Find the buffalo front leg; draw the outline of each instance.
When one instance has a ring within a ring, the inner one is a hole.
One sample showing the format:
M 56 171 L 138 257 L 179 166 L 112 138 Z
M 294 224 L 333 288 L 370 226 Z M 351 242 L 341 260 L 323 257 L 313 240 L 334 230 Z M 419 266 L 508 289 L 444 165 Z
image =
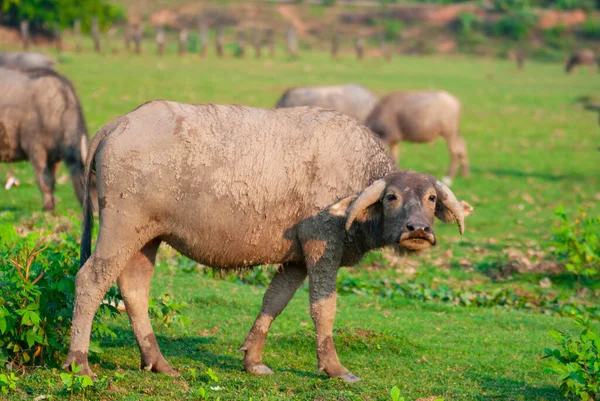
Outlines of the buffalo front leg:
M 348 371 L 340 362 L 335 347 L 333 339 L 333 329 L 336 310 L 336 285 L 337 269 L 310 269 L 309 274 L 310 302 L 310 313 L 314 323 L 316 334 L 316 341 L 318 365 L 319 372 L 324 372 L 331 378 L 340 378 L 349 383 L 355 382 L 360 379 Z
M 245 352 L 243 365 L 247 372 L 258 375 L 265 374 L 273 374 L 272 370 L 262 363 L 262 352 L 271 323 L 282 311 L 287 305 L 297 290 L 302 284 L 307 275 L 305 265 L 289 263 L 284 265 L 281 269 L 277 271 L 264 296 L 261 310 L 243 344 L 239 349 Z
M 340 362 L 333 342 L 333 329 L 336 311 L 336 282 L 341 256 L 341 244 L 333 242 L 328 243 L 324 241 L 309 240 L 302 246 L 307 262 L 309 282 L 310 314 L 314 323 L 316 334 L 316 346 L 319 372 L 324 372 L 331 378 L 341 378 L 345 381 L 351 383 L 360 379 L 348 371 Z
M 55 210 L 54 190 L 55 186 L 55 175 L 57 168 L 57 163 L 48 163 L 47 156 L 45 150 L 39 149 L 35 149 L 28 155 L 31 161 L 37 184 L 43 196 L 43 210 L 50 211 Z
M 126 267 L 118 277 L 117 282 L 125 303 L 126 309 L 141 355 L 141 368 L 154 372 L 163 373 L 170 375 L 177 375 L 177 373 L 164 358 L 157 343 L 150 321 L 148 313 L 148 304 L 151 282 L 157 250 L 160 244 L 160 240 L 154 240 L 147 245 L 139 252 L 133 255 L 128 262 Z

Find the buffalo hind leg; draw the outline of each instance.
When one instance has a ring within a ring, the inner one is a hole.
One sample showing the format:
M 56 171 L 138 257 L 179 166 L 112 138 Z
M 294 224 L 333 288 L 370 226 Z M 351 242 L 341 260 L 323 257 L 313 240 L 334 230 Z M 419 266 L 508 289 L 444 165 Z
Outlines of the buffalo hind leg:
M 469 173 L 469 167 L 467 151 L 466 144 L 464 140 L 461 136 L 458 136 L 453 139 L 448 141 L 448 146 L 451 159 L 451 163 L 449 168 L 448 175 L 451 179 L 456 175 L 459 165 L 461 169 L 461 175 L 466 177 Z
M 396 163 L 397 165 L 398 163 L 400 158 L 399 149 L 399 143 L 397 142 L 390 144 L 390 149 Z
M 63 368 L 67 369 L 73 362 L 82 369 L 77 374 L 93 376 L 88 364 L 88 355 L 91 331 L 94 316 L 108 289 L 116 280 L 132 256 L 147 243 L 148 239 L 139 238 L 135 230 L 129 230 L 121 223 L 120 230 L 108 232 L 108 227 L 120 227 L 116 224 L 121 220 L 107 215 L 106 210 L 103 217 L 104 230 L 100 230 L 95 250 L 92 255 L 79 270 L 76 276 L 75 295 L 73 314 L 71 326 L 71 336 L 68 354 Z
M 126 309 L 141 355 L 141 368 L 154 372 L 163 373 L 170 375 L 177 375 L 177 373 L 164 358 L 157 343 L 150 321 L 148 313 L 148 304 L 151 282 L 157 250 L 160 244 L 160 240 L 154 240 L 131 257 L 122 273 L 118 277 L 117 282 L 125 303 Z
M 267 366 L 262 363 L 262 352 L 270 326 L 273 321 L 282 311 L 287 305 L 297 290 L 302 284 L 307 275 L 307 270 L 303 264 L 289 263 L 284 265 L 281 269 L 277 271 L 268 288 L 264 296 L 261 310 L 253 326 L 239 350 L 245 351 L 245 355 L 243 364 L 246 371 L 257 375 L 274 373 Z

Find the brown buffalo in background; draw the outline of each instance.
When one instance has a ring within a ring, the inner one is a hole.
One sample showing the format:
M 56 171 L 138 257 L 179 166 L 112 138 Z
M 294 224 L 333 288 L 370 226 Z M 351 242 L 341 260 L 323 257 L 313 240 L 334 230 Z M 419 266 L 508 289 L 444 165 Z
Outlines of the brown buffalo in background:
M 391 146 L 394 157 L 399 159 L 398 142 L 403 141 L 422 143 L 432 142 L 440 136 L 446 140 L 450 152 L 451 162 L 448 173 L 449 177 L 454 177 L 460 164 L 462 175 L 467 175 L 469 171 L 468 158 L 466 144 L 459 131 L 461 104 L 457 98 L 444 91 L 416 91 L 412 92 L 395 92 L 383 97 L 368 117 L 365 124 L 385 142 Z
M 278 101 L 275 107 L 280 108 L 307 106 L 311 106 L 334 110 L 353 117 L 363 124 L 373 108 L 376 104 L 378 100 L 377 96 L 367 89 L 357 84 L 347 84 L 349 85 L 333 86 L 300 87 L 289 89 L 284 93 Z
M 574 68 L 580 66 L 592 66 L 596 65 L 600 66 L 600 60 L 597 59 L 594 51 L 589 49 L 584 49 L 575 52 L 570 56 L 566 63 L 565 68 L 565 72 L 571 73 Z

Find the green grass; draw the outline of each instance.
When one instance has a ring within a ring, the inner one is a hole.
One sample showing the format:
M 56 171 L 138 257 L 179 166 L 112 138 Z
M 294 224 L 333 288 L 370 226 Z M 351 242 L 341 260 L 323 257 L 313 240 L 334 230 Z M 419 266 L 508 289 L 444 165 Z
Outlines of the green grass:
M 452 190 L 475 207 L 475 212 L 467 221 L 466 235 L 460 240 L 455 226 L 437 224 L 438 248 L 421 257 L 401 261 L 384 254 L 385 267 L 379 266 L 377 253 L 360 266 L 350 269 L 350 275 L 366 281 L 387 277 L 391 280 L 413 280 L 462 288 L 510 288 L 534 293 L 545 274 L 535 271 L 498 276 L 491 274 L 505 266 L 509 251 L 521 252 L 534 263 L 549 260 L 553 209 L 562 203 L 574 216 L 579 205 L 585 207 L 589 214 L 600 215 L 600 132 L 596 114 L 584 110 L 575 100 L 582 96 L 597 96 L 600 92 L 599 75 L 583 70 L 568 77 L 558 64 L 527 63 L 525 70 L 519 73 L 512 62 L 464 58 L 420 57 L 396 57 L 390 65 L 374 58 L 359 63 L 349 54 L 334 62 L 325 53 L 303 54 L 298 61 L 289 60 L 280 49 L 276 59 L 217 59 L 211 52 L 205 60 L 191 53 L 182 58 L 172 54 L 159 58 L 149 45 L 142 56 L 78 54 L 66 53 L 58 69 L 72 79 L 78 91 L 91 134 L 107 122 L 149 100 L 161 98 L 185 102 L 237 103 L 270 108 L 289 86 L 358 82 L 380 94 L 403 89 L 446 89 L 463 101 L 462 132 L 468 143 L 472 175 L 455 179 Z M 126 375 L 107 390 L 89 390 L 85 399 L 197 399 L 192 392 L 203 385 L 212 399 L 316 399 L 325 400 L 384 399 L 395 384 L 407 400 L 436 396 L 451 400 L 562 400 L 552 376 L 544 372 L 540 360 L 544 347 L 552 345 L 549 328 L 573 329 L 569 319 L 522 312 L 458 307 L 361 295 L 340 296 L 336 322 L 338 351 L 343 364 L 364 380 L 353 385 L 317 377 L 313 334 L 306 291 L 301 291 L 274 324 L 265 352 L 265 362 L 277 372 L 274 376 L 257 378 L 242 372 L 242 354 L 237 350 L 259 309 L 264 289 L 183 272 L 175 263 L 178 259 L 167 257 L 159 266 L 152 285 L 155 296 L 172 286 L 177 297 L 191 304 L 185 312 L 193 321 L 189 326 L 158 331 L 159 342 L 168 360 L 184 374 L 175 379 L 138 371 L 139 354 L 125 315 L 114 325 L 119 338 L 101 343 L 105 353 L 91 358 L 92 368 L 101 376 Z M 58 224 L 52 214 L 41 212 L 41 199 L 28 163 L 0 164 L 0 178 L 12 169 L 23 185 L 0 193 L 0 213 L 21 227 L 30 228 Z M 440 140 L 431 145 L 401 144 L 401 166 L 443 177 L 450 162 L 444 142 Z M 17 398 L 29 399 L 41 394 L 52 394 L 60 400 L 59 385 L 49 386 L 44 380 L 59 381 L 56 369 L 38 369 L 21 377 Z M 80 213 L 69 182 L 57 186 L 57 216 Z M 559 273 L 550 275 L 553 286 L 545 292 L 567 298 L 576 296 L 574 278 Z M 219 378 L 220 391 L 210 390 L 205 370 L 212 367 Z M 197 368 L 202 374 L 194 383 L 186 367 Z M 581 299 L 597 303 L 597 296 L 591 291 Z M 598 290 L 598 283 L 588 281 L 587 286 Z

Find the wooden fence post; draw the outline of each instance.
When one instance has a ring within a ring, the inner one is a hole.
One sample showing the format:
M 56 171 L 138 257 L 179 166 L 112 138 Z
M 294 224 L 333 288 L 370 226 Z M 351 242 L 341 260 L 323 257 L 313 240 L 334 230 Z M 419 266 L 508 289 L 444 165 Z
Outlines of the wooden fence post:
M 340 41 L 341 43 L 339 31 L 335 30 L 334 31 L 332 36 L 331 55 L 333 58 L 337 58 L 340 47 Z
M 200 55 L 201 57 L 205 57 L 208 43 L 208 27 L 206 23 L 207 22 L 202 21 L 200 24 L 199 28 L 200 48 Z
M 275 55 L 275 33 L 273 29 L 272 28 L 268 28 L 266 32 L 266 41 L 269 48 L 269 55 L 272 59 Z
M 357 36 L 355 40 L 355 48 L 357 56 L 358 59 L 361 60 L 364 58 L 364 40 L 361 36 Z
M 218 57 L 223 57 L 223 30 L 221 25 L 217 26 L 216 39 L 216 43 L 215 41 L 216 47 L 216 52 Z
M 237 41 L 238 46 L 238 50 L 235 57 L 244 58 L 246 54 L 247 40 L 246 34 L 243 30 L 239 32 L 238 33 L 238 37 Z
M 60 29 L 58 23 L 55 22 L 53 25 L 53 35 L 57 53 L 60 55 L 60 54 L 62 50 L 62 45 L 61 34 Z
M 182 28 L 179 33 L 178 50 L 180 56 L 185 54 L 186 50 L 186 46 L 188 35 L 188 31 L 186 28 Z
M 141 20 L 140 22 L 135 24 L 133 27 L 133 33 L 132 38 L 134 42 L 135 52 L 137 54 L 141 54 L 141 43 L 143 32 L 143 28 Z
M 77 18 L 74 22 L 75 45 L 75 50 L 77 53 L 81 52 L 81 20 Z
M 99 29 L 98 24 L 98 18 L 93 16 L 92 20 L 91 31 L 94 43 L 94 50 L 99 53 L 101 52 L 100 37 Z
M 253 38 L 252 40 L 256 58 L 261 58 L 262 54 L 263 39 L 261 33 L 258 29 L 254 29 L 253 34 Z
M 30 40 L 29 21 L 27 20 L 22 20 L 20 23 L 20 31 L 22 44 L 24 49 L 28 50 L 30 46 Z
M 127 52 L 130 52 L 131 48 L 132 31 L 131 26 L 128 22 L 125 27 L 124 34 L 124 40 L 125 48 Z
M 291 25 L 289 25 L 287 31 L 287 46 L 288 52 L 293 58 L 297 57 L 298 53 L 298 48 L 296 31 L 294 27 Z
M 379 43 L 382 56 L 388 63 L 391 62 L 391 53 L 387 44 L 385 40 L 385 33 L 384 35 L 383 33 L 379 35 Z
M 157 28 L 156 38 L 157 46 L 157 54 L 160 56 L 164 54 L 165 48 L 165 35 L 164 26 L 160 24 Z

